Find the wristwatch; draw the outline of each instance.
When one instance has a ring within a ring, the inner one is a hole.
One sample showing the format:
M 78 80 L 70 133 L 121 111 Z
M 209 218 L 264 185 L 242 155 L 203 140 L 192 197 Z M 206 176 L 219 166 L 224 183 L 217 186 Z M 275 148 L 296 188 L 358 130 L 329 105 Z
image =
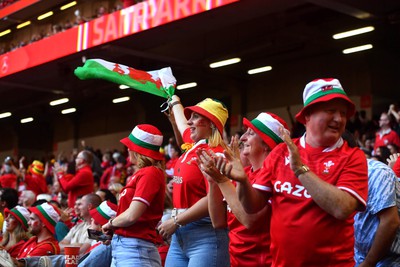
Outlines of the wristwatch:
M 300 168 L 295 171 L 295 173 L 294 173 L 296 177 L 298 177 L 302 174 L 306 173 L 306 172 L 310 171 L 310 168 L 307 166 L 303 164 Z

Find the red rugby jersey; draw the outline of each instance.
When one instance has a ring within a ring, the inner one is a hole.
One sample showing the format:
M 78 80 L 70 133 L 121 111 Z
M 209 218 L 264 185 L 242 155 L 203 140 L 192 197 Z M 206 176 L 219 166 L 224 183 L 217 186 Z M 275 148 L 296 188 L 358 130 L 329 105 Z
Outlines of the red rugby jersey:
M 272 192 L 271 204 L 272 208 L 271 231 L 271 253 L 273 257 L 273 266 L 318 266 L 353 267 L 354 241 L 353 216 L 349 216 L 346 220 L 338 220 L 323 210 L 316 204 L 290 168 L 288 147 L 284 143 L 279 145 L 269 154 L 264 163 L 263 173 L 258 176 L 253 186 L 257 189 Z M 367 164 L 363 152 L 357 148 L 351 148 L 341 139 L 332 147 L 324 149 L 309 147 L 305 142 L 305 136 L 301 138 L 293 140 L 297 146 L 302 160 L 315 174 L 325 181 L 353 195 L 365 208 L 368 190 Z

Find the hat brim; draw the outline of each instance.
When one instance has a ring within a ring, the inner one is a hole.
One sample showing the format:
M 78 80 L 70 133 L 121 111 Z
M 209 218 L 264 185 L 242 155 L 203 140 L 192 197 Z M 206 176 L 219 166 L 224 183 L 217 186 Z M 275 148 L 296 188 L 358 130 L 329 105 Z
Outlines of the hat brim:
M 44 216 L 38 209 L 37 207 L 30 207 L 28 210 L 33 213 L 36 214 L 45 225 L 48 229 L 54 236 L 55 233 L 55 226 L 52 225 Z
M 128 137 L 121 139 L 120 142 L 130 149 L 128 150 L 134 151 L 138 153 L 156 160 L 160 160 L 158 161 L 164 160 L 164 155 L 162 154 L 158 151 L 151 150 L 137 145 L 131 141 Z
M 218 130 L 221 135 L 223 134 L 223 129 L 224 127 L 218 119 L 213 115 L 206 110 L 198 106 L 190 106 L 184 108 L 184 114 L 187 120 L 189 120 L 191 116 L 192 113 L 195 112 L 205 117 L 214 123 Z
M 252 124 L 247 118 L 243 118 L 243 125 L 248 128 L 250 128 L 258 134 L 264 142 L 268 145 L 270 149 L 272 149 L 277 145 L 273 139 L 261 131 Z
M 102 216 L 100 214 L 95 207 L 94 209 L 93 209 L 89 211 L 91 216 L 94 220 L 96 224 L 104 225 L 105 224 L 109 221 L 108 220 Z
M 13 215 L 16 220 L 18 220 L 18 221 L 22 226 L 24 230 L 27 230 L 28 228 L 24 223 L 20 217 L 12 211 L 7 208 L 5 208 L 4 211 L 4 216 L 5 214 L 4 218 L 8 218 L 6 217 L 10 214 Z
M 355 106 L 353 102 L 345 95 L 341 94 L 329 94 L 318 98 L 310 103 L 306 106 L 301 109 L 299 113 L 296 114 L 296 120 L 301 123 L 304 124 L 306 123 L 305 117 L 309 108 L 314 105 L 318 103 L 332 101 L 330 100 L 337 99 L 341 99 L 345 100 L 348 107 L 347 114 L 346 118 L 347 117 L 348 119 L 352 117 L 355 113 Z

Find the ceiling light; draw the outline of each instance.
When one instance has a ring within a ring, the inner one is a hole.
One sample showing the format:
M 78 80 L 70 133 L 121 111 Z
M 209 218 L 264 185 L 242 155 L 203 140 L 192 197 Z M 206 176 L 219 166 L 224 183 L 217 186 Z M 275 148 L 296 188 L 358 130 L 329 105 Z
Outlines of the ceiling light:
M 0 114 L 0 119 L 4 118 L 9 117 L 12 115 L 10 112 L 5 112 Z
M 121 85 L 118 87 L 122 90 L 130 88 L 129 86 L 125 85 Z
M 266 66 L 257 68 L 249 70 L 248 69 L 248 74 L 253 75 L 251 74 L 256 74 L 269 71 L 273 69 L 272 68 L 271 66 Z
M 65 109 L 60 112 L 63 114 L 67 114 L 76 112 L 76 108 L 67 108 L 69 109 Z
M 362 51 L 370 49 L 371 49 L 374 47 L 370 44 L 366 44 L 368 45 L 365 45 L 349 48 L 342 51 L 344 55 L 345 54 L 348 54 Z
M 60 10 L 64 10 L 76 5 L 77 3 L 78 2 L 75 1 L 71 2 L 60 7 Z
M 209 64 L 210 68 L 216 68 L 228 65 L 239 63 L 242 60 L 239 58 L 231 58 L 233 59 L 229 59 L 213 63 Z
M 0 37 L 10 33 L 11 31 L 12 30 L 8 29 L 2 32 L 0 32 Z
M 333 39 L 340 39 L 349 37 L 365 33 L 373 31 L 375 28 L 372 26 L 367 26 L 369 27 L 365 27 L 353 30 L 340 33 L 333 35 Z
M 67 98 L 64 98 L 56 100 L 50 102 L 50 104 L 49 102 L 50 106 L 54 106 L 69 102 L 69 99 Z
M 54 12 L 50 11 L 46 13 L 39 16 L 38 16 L 37 20 L 42 20 L 53 15 L 53 13 Z
M 182 84 L 177 86 L 176 88 L 179 90 L 182 90 L 194 87 L 198 86 L 197 85 L 197 83 L 196 82 L 192 82 L 190 83 Z
M 130 100 L 130 97 L 120 97 L 122 98 L 117 98 L 112 100 L 113 103 L 118 103 L 125 102 Z
M 17 27 L 15 28 L 20 29 L 31 24 L 31 21 L 27 21 L 18 25 L 17 26 Z
M 23 119 L 22 119 L 19 121 L 23 124 L 24 123 L 28 123 L 33 121 L 34 119 L 32 117 L 28 117 Z

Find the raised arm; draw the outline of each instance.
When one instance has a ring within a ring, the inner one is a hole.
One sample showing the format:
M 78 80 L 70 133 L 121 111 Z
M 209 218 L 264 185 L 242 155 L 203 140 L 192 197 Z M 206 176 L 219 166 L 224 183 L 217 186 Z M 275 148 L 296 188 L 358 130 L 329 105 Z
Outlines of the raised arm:
M 182 136 L 184 132 L 188 127 L 187 120 L 184 114 L 184 109 L 181 102 L 180 103 L 180 99 L 177 95 L 173 95 L 169 104 L 169 105 L 172 110 L 175 119 L 176 125 L 181 135 Z

